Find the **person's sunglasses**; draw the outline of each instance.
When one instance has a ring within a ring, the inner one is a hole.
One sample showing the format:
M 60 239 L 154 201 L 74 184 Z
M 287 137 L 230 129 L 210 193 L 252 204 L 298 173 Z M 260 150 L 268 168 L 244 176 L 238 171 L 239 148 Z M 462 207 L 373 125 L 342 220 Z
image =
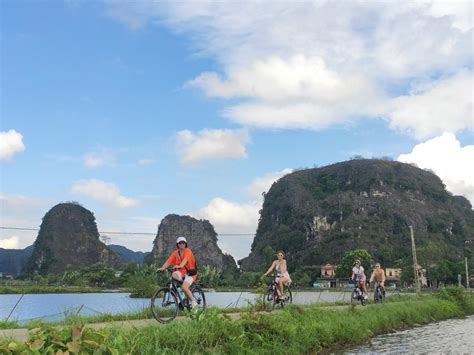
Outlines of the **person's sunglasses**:
M 181 241 L 177 244 L 187 244 L 185 243 L 187 242 Z

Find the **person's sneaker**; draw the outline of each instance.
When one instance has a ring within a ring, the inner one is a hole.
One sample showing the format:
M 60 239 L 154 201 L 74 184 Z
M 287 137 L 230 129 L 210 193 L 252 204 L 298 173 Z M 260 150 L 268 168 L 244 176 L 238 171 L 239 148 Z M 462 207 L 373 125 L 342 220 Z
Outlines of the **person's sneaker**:
M 191 308 L 193 309 L 198 307 L 198 305 L 196 301 L 194 299 L 191 304 Z
M 364 295 L 364 299 L 367 300 L 368 298 L 368 296 L 366 295 Z

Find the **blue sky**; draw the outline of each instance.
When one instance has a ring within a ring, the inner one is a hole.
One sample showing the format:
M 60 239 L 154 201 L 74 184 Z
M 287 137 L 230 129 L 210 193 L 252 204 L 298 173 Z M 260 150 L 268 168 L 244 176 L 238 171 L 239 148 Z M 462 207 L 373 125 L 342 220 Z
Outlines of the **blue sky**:
M 368 158 L 386 156 L 436 171 L 452 193 L 462 194 L 474 202 L 473 48 L 472 3 L 467 1 L 361 2 L 316 1 L 312 2 L 156 2 L 80 1 L 1 1 L 1 109 L 0 114 L 1 226 L 39 228 L 42 216 L 58 202 L 77 201 L 95 213 L 99 231 L 156 233 L 158 222 L 170 212 L 208 219 L 216 227 L 221 248 L 239 259 L 248 255 L 261 206 L 261 192 L 269 190 L 271 183 L 293 169 L 327 165 L 361 155 Z M 33 243 L 35 231 L 0 230 L 0 248 L 23 248 Z M 135 250 L 151 251 L 153 235 L 108 234 L 112 242 Z

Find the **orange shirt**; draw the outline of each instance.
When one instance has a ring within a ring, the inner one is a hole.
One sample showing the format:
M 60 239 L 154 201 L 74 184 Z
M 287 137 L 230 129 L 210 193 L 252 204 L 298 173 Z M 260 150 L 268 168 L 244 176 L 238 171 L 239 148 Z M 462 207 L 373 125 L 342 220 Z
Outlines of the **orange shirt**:
M 186 274 L 186 270 L 195 269 L 196 267 L 195 260 L 194 256 L 192 252 L 189 248 L 185 248 L 182 257 L 179 254 L 179 250 L 174 250 L 176 251 L 172 252 L 166 262 L 172 266 L 180 265 L 184 259 L 187 259 L 187 263 L 186 263 L 185 267 L 179 269 L 179 270 L 184 277 Z M 195 279 L 196 275 L 192 277 Z

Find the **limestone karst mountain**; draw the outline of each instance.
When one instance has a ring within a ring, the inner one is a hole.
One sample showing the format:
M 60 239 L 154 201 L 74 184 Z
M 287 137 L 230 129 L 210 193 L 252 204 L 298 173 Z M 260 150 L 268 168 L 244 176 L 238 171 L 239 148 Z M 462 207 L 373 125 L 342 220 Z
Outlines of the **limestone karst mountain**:
M 208 265 L 214 267 L 223 272 L 234 272 L 238 269 L 234 259 L 231 255 L 223 253 L 217 244 L 217 234 L 209 221 L 205 220 L 198 220 L 189 216 L 182 216 L 174 214 L 168 214 L 161 222 L 159 226 L 157 235 L 153 243 L 153 249 L 150 257 L 155 259 L 157 263 L 162 263 L 171 252 L 176 249 L 176 240 L 178 236 L 182 236 L 186 238 L 195 256 L 198 265 Z
M 24 268 L 24 273 L 37 273 L 41 274 L 54 273 L 61 273 L 66 270 L 73 270 L 100 262 L 115 267 L 120 264 L 120 258 L 99 239 L 99 234 L 93 213 L 76 203 L 60 203 L 47 212 L 43 219 L 37 238 L 34 243 L 34 249 Z
M 468 200 L 460 196 L 454 196 L 446 190 L 441 180 L 434 173 L 406 164 L 392 161 L 360 159 L 343 162 L 324 167 L 296 171 L 283 177 L 272 185 L 265 197 L 257 231 L 249 257 L 238 261 L 244 271 L 263 270 L 275 251 L 281 249 L 286 251 L 290 271 L 304 265 L 319 265 L 327 263 L 339 263 L 346 251 L 359 248 L 367 249 L 377 261 L 389 266 L 404 258 L 411 258 L 411 246 L 408 226 L 412 225 L 415 232 L 419 259 L 429 266 L 447 260 L 455 262 L 474 255 L 472 239 L 474 234 L 474 213 Z

